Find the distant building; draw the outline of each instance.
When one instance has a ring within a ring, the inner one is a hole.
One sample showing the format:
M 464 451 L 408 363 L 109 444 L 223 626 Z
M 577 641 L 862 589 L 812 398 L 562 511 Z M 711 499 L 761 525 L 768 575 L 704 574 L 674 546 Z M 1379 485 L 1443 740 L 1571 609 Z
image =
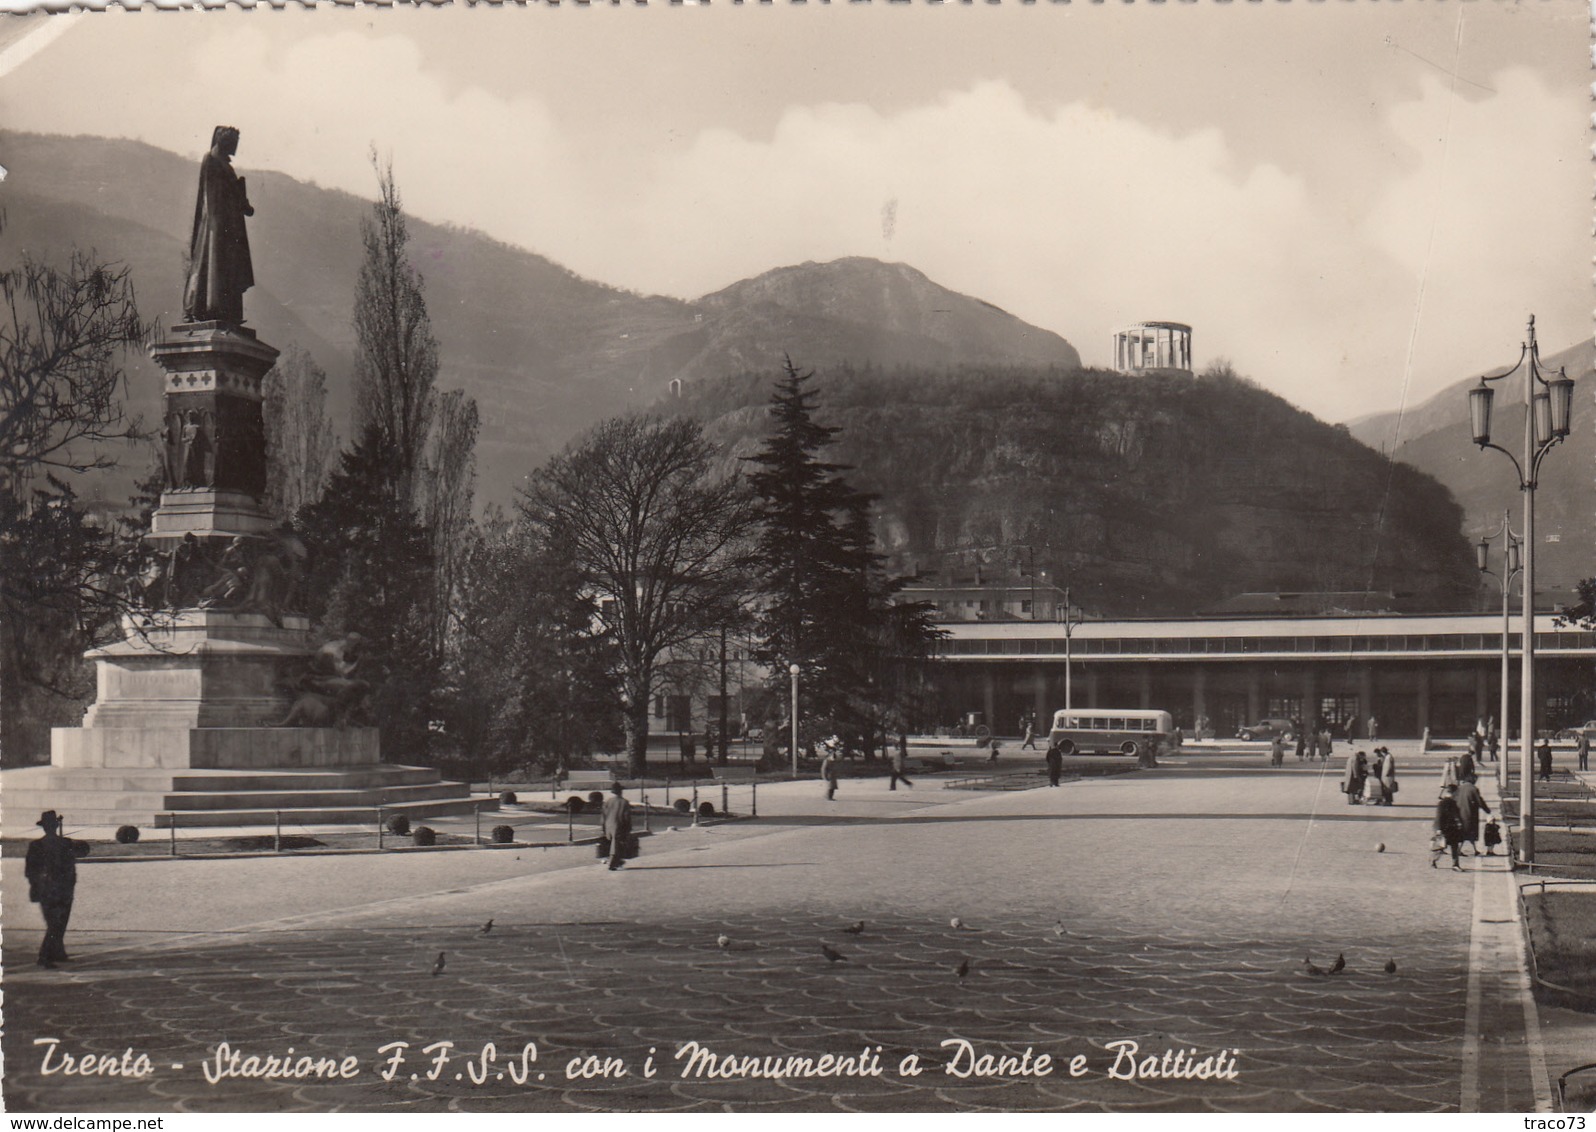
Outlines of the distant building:
M 1176 322 L 1148 321 L 1135 324 L 1114 334 L 1114 369 L 1127 374 L 1163 374 L 1191 376 L 1193 363 L 1191 349 L 1192 327 Z

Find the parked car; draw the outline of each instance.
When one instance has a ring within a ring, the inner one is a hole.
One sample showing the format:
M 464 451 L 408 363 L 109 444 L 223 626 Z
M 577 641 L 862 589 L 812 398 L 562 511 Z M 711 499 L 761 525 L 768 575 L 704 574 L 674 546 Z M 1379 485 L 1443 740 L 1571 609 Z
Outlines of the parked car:
M 1577 741 L 1582 732 L 1589 737 L 1592 741 L 1596 743 L 1596 719 L 1588 720 L 1579 726 L 1564 729 L 1556 735 L 1559 740 Z
M 1292 720 L 1281 718 L 1265 718 L 1254 724 L 1242 726 L 1237 733 L 1237 737 L 1245 741 L 1260 740 L 1271 740 L 1277 736 L 1288 742 L 1294 739 L 1294 726 Z

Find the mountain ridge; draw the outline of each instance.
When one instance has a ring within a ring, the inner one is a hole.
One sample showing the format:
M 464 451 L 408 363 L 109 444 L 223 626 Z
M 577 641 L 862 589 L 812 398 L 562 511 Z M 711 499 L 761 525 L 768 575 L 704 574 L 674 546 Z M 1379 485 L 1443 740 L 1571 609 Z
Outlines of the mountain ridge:
M 872 301 L 837 311 L 813 299 L 828 288 L 792 282 L 829 265 L 785 266 L 692 300 L 636 293 L 582 277 L 546 257 L 475 231 L 409 216 L 412 260 L 422 275 L 442 361 L 439 388 L 463 388 L 478 400 L 483 423 L 478 452 L 480 496 L 505 503 L 522 478 L 575 435 L 608 415 L 655 404 L 674 383 L 778 366 L 786 351 L 828 363 L 919 364 L 1024 361 L 1079 365 L 1079 356 L 1065 339 L 939 285 L 912 268 L 855 257 L 836 270 L 853 276 L 860 296 L 870 275 L 878 276 Z M 72 246 L 95 246 L 101 256 L 129 263 L 144 314 L 168 325 L 179 318 L 183 260 L 197 179 L 197 162 L 141 142 L 0 132 L 11 176 L 0 191 L 7 213 L 6 238 L 47 261 L 62 262 Z M 330 408 L 336 430 L 348 437 L 354 343 L 350 320 L 360 256 L 359 220 L 371 209 L 369 200 L 240 164 L 255 211 L 249 230 L 257 284 L 245 296 L 247 324 L 279 349 L 298 340 L 329 373 Z M 158 415 L 161 385 L 148 361 L 130 364 L 131 404 L 148 418 Z M 946 308 L 965 333 L 931 335 L 923 324 L 934 316 L 901 307 L 904 302 Z

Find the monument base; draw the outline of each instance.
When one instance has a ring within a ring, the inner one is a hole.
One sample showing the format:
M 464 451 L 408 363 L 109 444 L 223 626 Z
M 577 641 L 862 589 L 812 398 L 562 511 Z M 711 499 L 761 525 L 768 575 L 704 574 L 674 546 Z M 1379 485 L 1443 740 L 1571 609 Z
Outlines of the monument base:
M 290 714 L 293 683 L 311 654 L 309 624 L 302 616 L 284 615 L 280 625 L 262 613 L 186 609 L 128 620 L 126 639 L 88 653 L 97 668 L 98 694 L 81 727 L 52 729 L 51 765 L 7 771 L 3 777 L 5 833 L 25 837 L 40 812 L 51 808 L 64 815 L 71 829 L 110 831 L 121 825 L 187 827 L 273 825 L 281 819 L 297 825 L 376 823 L 379 810 L 418 818 L 496 808 L 496 803 L 472 798 L 467 784 L 444 781 L 436 770 L 380 763 L 379 732 L 371 727 L 279 726 Z

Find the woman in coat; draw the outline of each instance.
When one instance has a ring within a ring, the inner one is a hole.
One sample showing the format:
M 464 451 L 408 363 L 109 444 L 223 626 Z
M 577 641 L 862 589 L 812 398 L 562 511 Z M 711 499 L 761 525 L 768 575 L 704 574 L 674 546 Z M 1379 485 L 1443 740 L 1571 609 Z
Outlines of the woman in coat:
M 1457 786 L 1448 785 L 1443 788 L 1436 805 L 1433 829 L 1441 835 L 1445 848 L 1451 851 L 1453 871 L 1462 871 L 1460 864 L 1460 847 L 1464 831 L 1463 818 L 1456 801 Z M 1432 868 L 1436 866 L 1440 858 L 1438 851 L 1432 859 Z
M 1462 829 L 1461 840 L 1469 842 L 1475 855 L 1479 853 L 1477 842 L 1480 835 L 1480 814 L 1482 810 L 1486 813 L 1492 812 L 1473 782 L 1465 781 L 1458 785 L 1455 796 L 1455 801 L 1462 819 Z
M 1348 755 L 1341 788 L 1347 797 L 1348 804 L 1353 805 L 1360 804 L 1367 773 L 1366 758 L 1362 752 L 1353 752 Z
M 1395 794 L 1398 790 L 1396 766 L 1394 756 L 1388 748 L 1381 748 L 1378 766 L 1378 773 L 1384 788 L 1386 805 L 1392 805 Z

